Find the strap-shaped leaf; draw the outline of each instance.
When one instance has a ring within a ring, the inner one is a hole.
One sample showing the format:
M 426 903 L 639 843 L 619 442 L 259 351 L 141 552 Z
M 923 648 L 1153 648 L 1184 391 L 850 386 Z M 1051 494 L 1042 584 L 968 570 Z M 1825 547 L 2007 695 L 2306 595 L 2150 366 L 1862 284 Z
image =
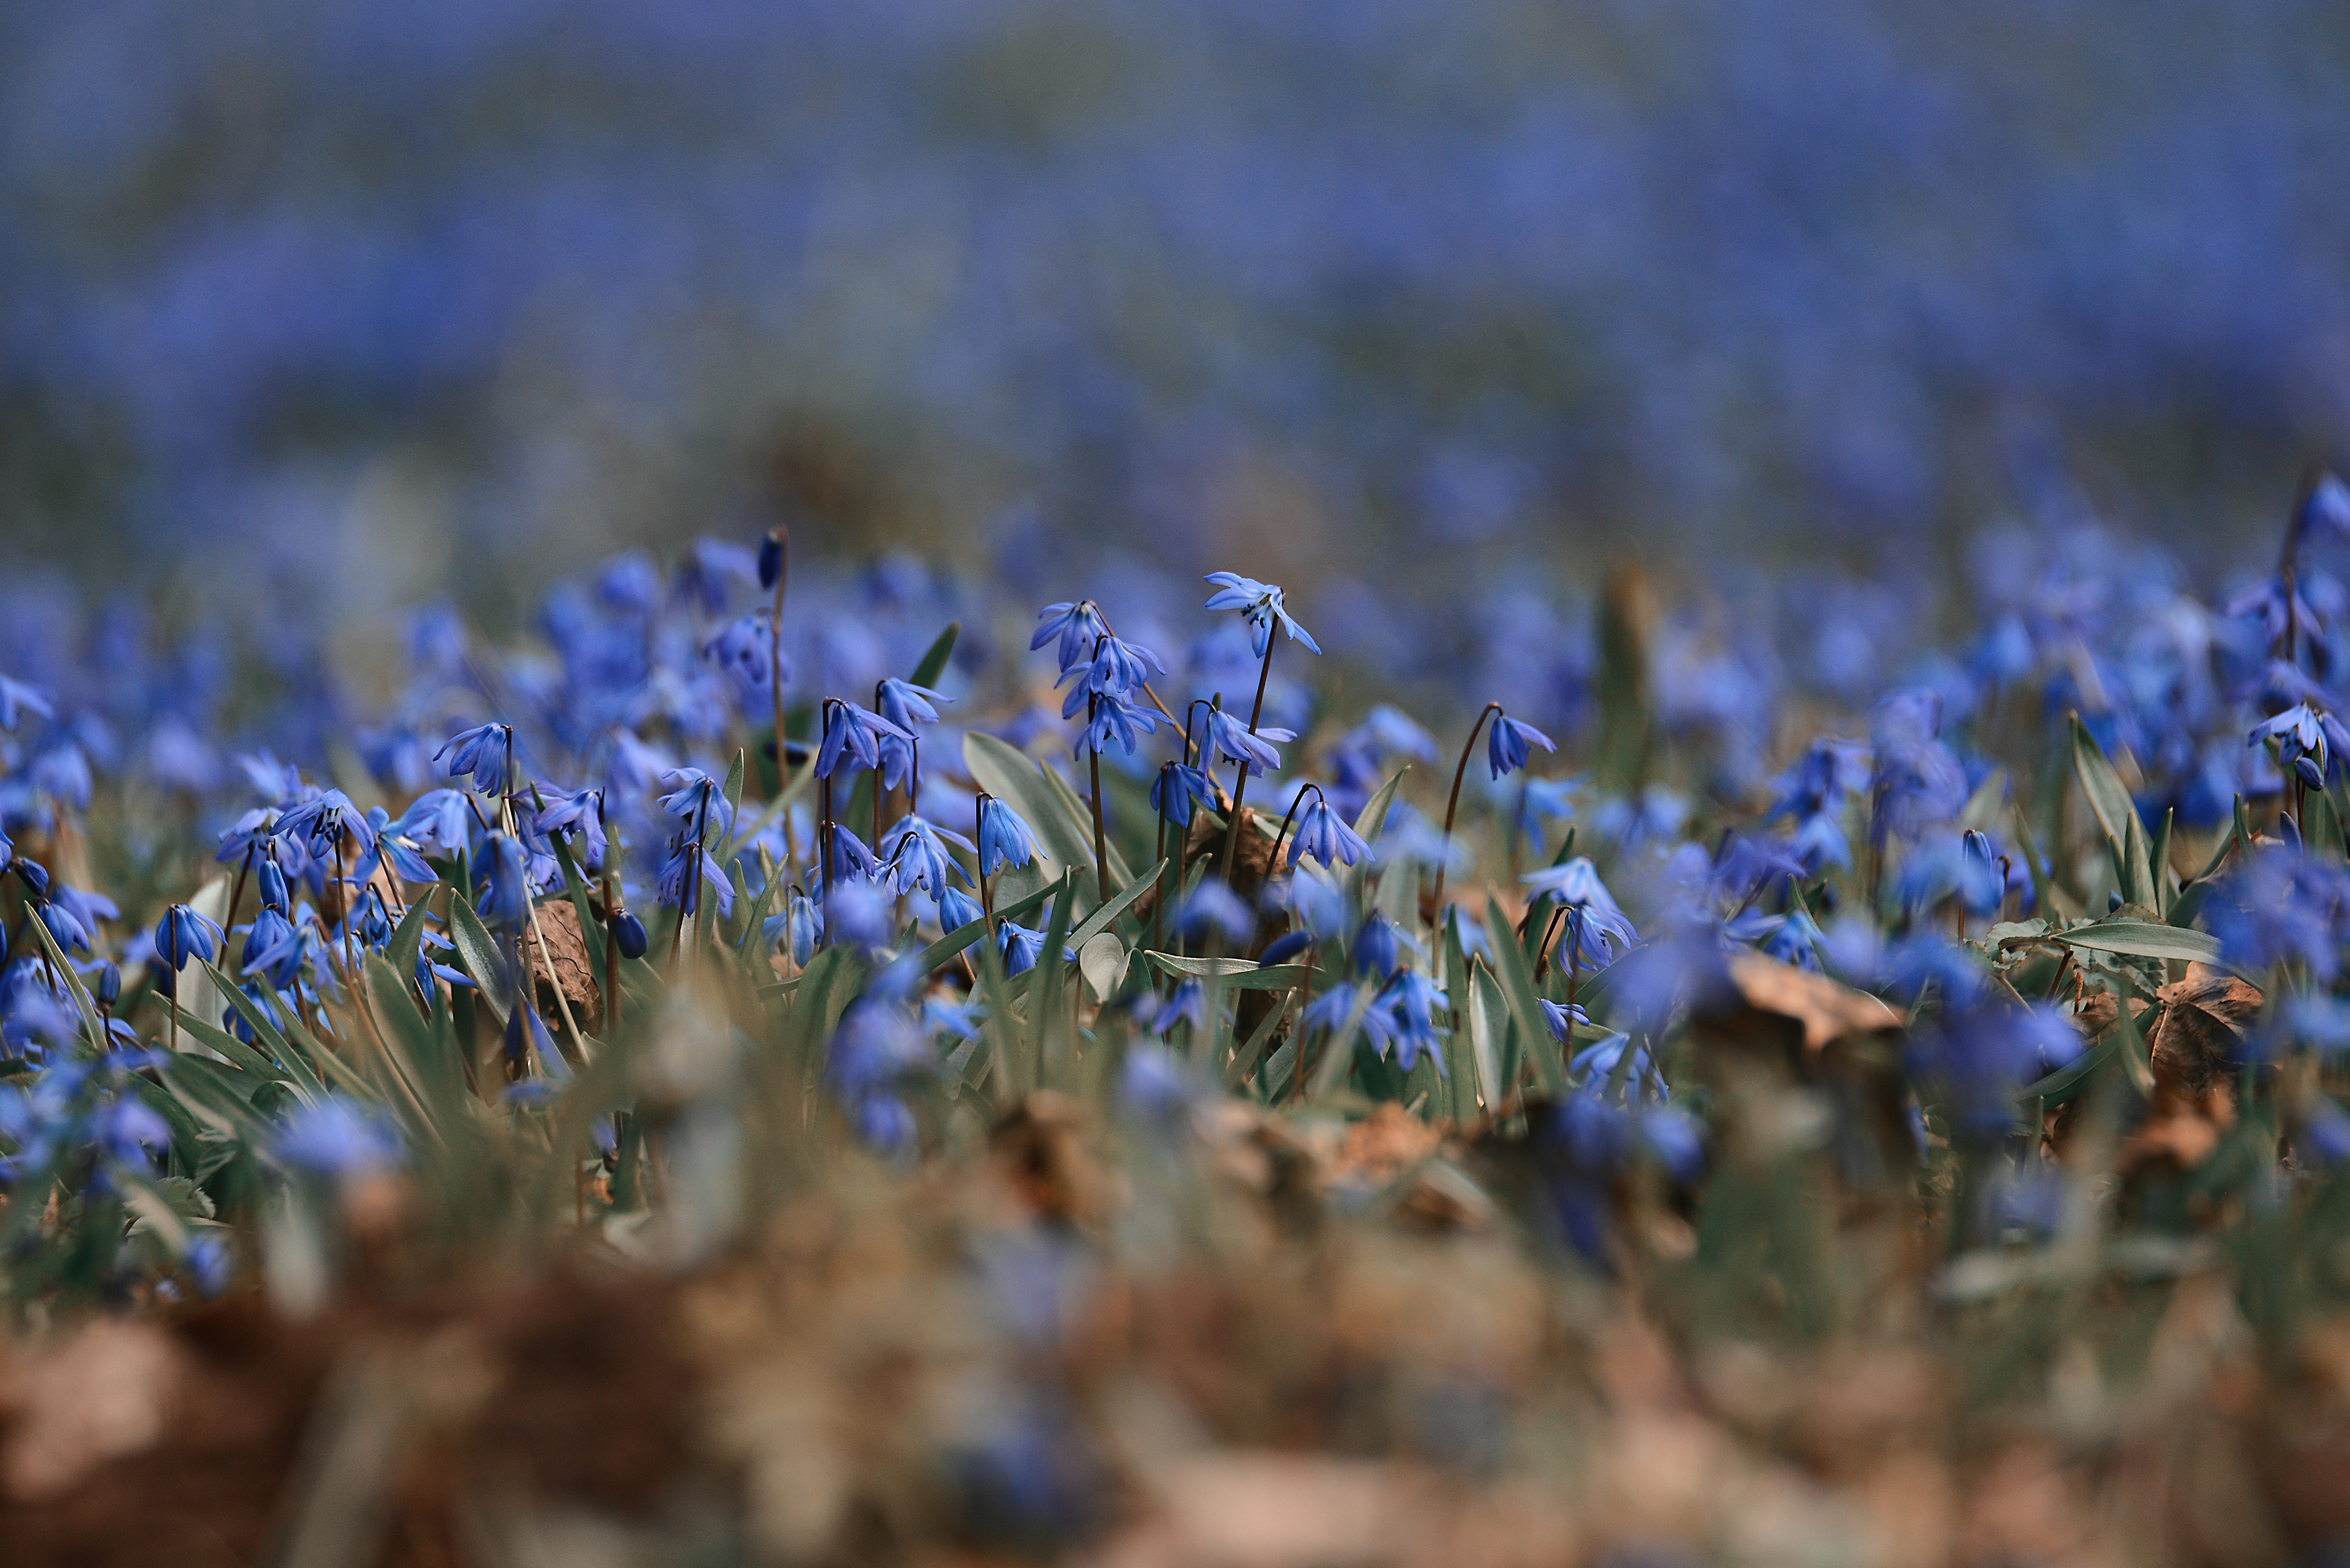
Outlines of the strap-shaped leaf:
M 2136 875 L 2144 877 L 2145 833 L 2128 793 L 2103 750 L 2075 713 L 2071 716 L 2070 724 L 2074 769 L 2085 797 L 2104 833 L 2128 854 L 2132 851 L 2134 828 L 2136 858 L 2130 862 Z M 2132 883 L 2123 883 L 2125 898 L 2145 904 L 2145 898 L 2132 898 Z M 2141 880 L 2134 885 L 2142 889 L 2146 884 Z
M 462 966 L 476 982 L 481 999 L 486 1002 L 502 1029 L 507 1022 L 510 1009 L 507 994 L 510 982 L 504 962 L 493 938 L 463 892 L 452 888 L 450 894 L 450 933 Z
M 951 621 L 933 641 L 916 666 L 911 677 L 912 684 L 927 687 L 933 685 L 943 673 L 959 637 L 960 622 Z
M 2188 961 L 2216 962 L 2220 956 L 2220 942 L 2205 931 L 2137 919 L 2114 919 L 2047 933 L 2050 939 L 2074 947 L 2136 957 Z
M 1524 1052 L 1535 1065 L 1537 1076 L 1546 1095 L 1563 1096 L 1566 1087 L 1565 1067 L 1558 1050 L 1555 1048 L 1532 981 L 1531 971 L 1511 925 L 1498 901 L 1489 898 L 1485 921 L 1489 940 L 1487 955 L 1500 981 Z
M 1047 879 L 1055 878 L 1069 867 L 1092 867 L 1093 859 L 1088 843 L 1090 822 L 1071 818 L 1036 761 L 998 738 L 973 730 L 964 736 L 963 754 L 967 769 L 980 787 L 1005 803 L 1031 826 Z
M 1226 990 L 1281 990 L 1301 983 L 1308 971 L 1304 964 L 1281 964 L 1259 968 L 1254 961 L 1243 958 L 1193 958 L 1157 951 L 1146 951 L 1139 955 L 1163 972 L 1176 977 L 1212 981 Z
M 1069 944 L 1080 951 L 1092 938 L 1108 929 L 1113 922 L 1137 901 L 1159 877 L 1168 862 L 1161 860 L 1142 875 L 1133 878 L 1107 902 L 1089 914 L 1070 934 Z

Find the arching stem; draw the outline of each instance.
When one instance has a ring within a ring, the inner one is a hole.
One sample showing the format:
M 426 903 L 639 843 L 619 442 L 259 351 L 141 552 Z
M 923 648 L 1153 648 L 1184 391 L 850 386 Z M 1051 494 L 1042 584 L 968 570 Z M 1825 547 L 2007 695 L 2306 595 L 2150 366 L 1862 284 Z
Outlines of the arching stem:
M 1440 864 L 1434 888 L 1433 905 L 1437 919 L 1440 919 L 1444 883 L 1449 867 L 1450 844 L 1456 815 L 1459 798 L 1467 763 L 1472 753 L 1476 740 L 1489 716 L 1504 711 L 1499 702 L 1489 701 L 1481 711 L 1464 742 L 1450 793 L 1443 831 L 1447 846 L 1447 861 Z

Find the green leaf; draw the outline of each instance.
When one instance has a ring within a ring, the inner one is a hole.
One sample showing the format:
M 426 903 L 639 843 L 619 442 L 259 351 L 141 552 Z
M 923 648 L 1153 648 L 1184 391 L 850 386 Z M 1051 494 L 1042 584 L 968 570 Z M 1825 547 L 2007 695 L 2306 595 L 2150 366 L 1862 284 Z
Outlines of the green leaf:
M 2131 1011 L 2129 994 L 2124 993 L 2116 997 L 2118 1005 L 2116 1038 L 2118 1042 L 2118 1054 L 2129 1080 L 2141 1097 L 2151 1100 L 2155 1088 L 2148 1051 L 2138 1024 Z
M 1107 1002 L 1115 994 L 1129 966 L 1129 951 L 1114 933 L 1103 930 L 1077 948 L 1081 972 L 1099 1001 Z
M 2344 828 L 2331 799 L 2325 792 L 2318 790 L 2303 793 L 2303 828 L 2305 844 L 2312 852 L 2339 862 L 2346 857 Z
M 1055 770 L 1039 764 L 1039 770 L 1048 788 L 1055 794 L 1067 817 L 1080 825 L 1086 845 L 1091 846 L 1091 815 L 1086 803 Z M 1131 881 L 1132 873 L 1117 845 L 1106 836 L 1103 845 L 1109 877 L 1113 885 L 1123 886 Z M 1085 863 L 1092 864 L 1092 857 L 1088 849 Z
M 2049 939 L 2074 947 L 2136 957 L 2189 961 L 2217 962 L 2221 953 L 2218 940 L 2207 933 L 2181 927 L 2130 919 L 2111 919 L 2064 930 L 2048 932 Z
M 416 1087 L 437 1116 L 444 1116 L 463 1101 L 467 1087 L 463 1064 L 443 1050 L 428 1020 L 417 1009 L 399 971 L 379 956 L 370 954 L 366 963 L 371 988 L 369 1001 L 388 1050 L 397 1054 L 396 1064 Z
M 972 731 L 964 735 L 963 756 L 972 778 L 982 789 L 1002 800 L 1026 822 L 1034 833 L 1046 880 L 1056 879 L 1067 867 L 1093 866 L 1093 857 L 1087 840 L 1090 833 L 1090 821 L 1071 819 L 1037 762 L 997 737 Z
M 2154 908 L 2167 918 L 2169 912 L 2175 878 L 2169 867 L 2170 850 L 2176 820 L 2176 807 L 2166 810 L 2148 853 L 2148 865 L 2153 880 Z
M 103 1052 L 109 1048 L 104 1024 L 84 983 L 57 945 L 44 920 L 36 917 L 26 920 L 24 924 L 35 932 L 41 946 L 54 967 L 54 971 L 65 983 L 74 1002 L 84 1030 L 94 1049 Z
M 1510 1090 L 1504 1080 L 1502 1063 L 1509 1025 L 1508 1002 L 1500 981 L 1481 958 L 1471 961 L 1471 984 L 1467 1018 L 1472 1056 L 1487 1112 L 1494 1112 Z
M 2022 804 L 2017 803 L 2012 814 L 2019 849 L 2024 860 L 2034 896 L 2034 908 L 2045 912 L 2054 912 L 2054 907 L 2051 901 L 2051 876 L 2041 857 L 2034 842 Z
M 1064 1077 L 1075 1027 L 1062 1029 L 1062 1015 L 1069 964 L 1062 956 L 1066 948 L 1078 873 L 1074 869 L 1065 874 L 1057 888 L 1031 986 L 1031 1028 L 1034 1058 L 1040 1065 L 1039 1085 L 1051 1086 Z
M 1532 1059 L 1544 1092 L 1554 1097 L 1563 1096 L 1566 1087 L 1564 1064 L 1552 1041 L 1549 1029 L 1533 985 L 1530 969 L 1512 926 L 1497 900 L 1489 898 L 1485 922 L 1489 939 L 1489 959 L 1500 981 L 1526 1055 Z
M 1070 944 L 1081 952 L 1093 937 L 1105 931 L 1153 885 L 1168 863 L 1162 860 L 1140 876 L 1134 877 L 1107 903 L 1093 911 L 1070 935 Z
M 452 887 L 450 893 L 450 931 L 460 963 L 478 987 L 480 999 L 486 1002 L 502 1029 L 507 1022 L 510 1010 L 506 993 L 511 982 L 495 943 L 463 893 Z
M 231 983 L 223 972 L 209 963 L 203 965 L 227 1005 L 241 1016 L 273 1056 L 300 1082 L 317 1094 L 324 1095 L 326 1085 L 310 1059 L 296 1050 L 271 1016 L 241 988 Z
M 1227 1087 L 1237 1088 L 1248 1080 L 1288 1012 L 1291 1000 L 1284 998 L 1271 1007 L 1242 1044 L 1230 1066 L 1223 1075 Z
M 987 930 L 987 919 L 983 917 L 946 934 L 925 949 L 916 960 L 920 971 L 926 974 L 983 940 Z M 1040 907 L 1054 890 L 1050 884 L 1021 898 L 999 908 L 994 914 L 997 920 L 1014 920 Z M 796 984 L 796 981 L 778 982 L 762 988 L 762 994 L 775 994 Z
M 1178 977 L 1212 981 L 1224 989 L 1245 990 L 1279 990 L 1301 983 L 1308 971 L 1305 964 L 1279 964 L 1260 969 L 1254 961 L 1243 958 L 1192 958 L 1156 951 L 1144 951 L 1139 955 L 1164 973 Z
M 725 776 L 721 791 L 728 808 L 726 819 L 729 823 L 738 821 L 745 772 L 745 752 L 740 747 Z
M 2069 719 L 2075 772 L 2092 810 L 2105 834 L 2117 842 L 2124 841 L 2126 824 L 2135 820 L 2137 813 L 2127 792 L 2106 754 L 2074 712 Z
M 917 665 L 911 676 L 911 684 L 926 687 L 933 686 L 942 674 L 958 639 L 960 629 L 960 622 L 950 622 L 930 647 Z
M 255 1077 L 258 1082 L 283 1082 L 307 1098 L 307 1090 L 301 1078 L 226 1032 L 173 1005 L 182 1034 L 219 1054 L 240 1071 Z
M 1401 781 L 1409 769 L 1407 763 L 1396 772 L 1367 801 L 1354 824 L 1355 832 L 1367 840 L 1373 840 L 1383 831 L 1386 818 L 1396 796 Z
M 412 901 L 393 933 L 387 946 L 386 957 L 396 973 L 413 976 L 416 969 L 418 956 L 428 915 L 430 890 Z

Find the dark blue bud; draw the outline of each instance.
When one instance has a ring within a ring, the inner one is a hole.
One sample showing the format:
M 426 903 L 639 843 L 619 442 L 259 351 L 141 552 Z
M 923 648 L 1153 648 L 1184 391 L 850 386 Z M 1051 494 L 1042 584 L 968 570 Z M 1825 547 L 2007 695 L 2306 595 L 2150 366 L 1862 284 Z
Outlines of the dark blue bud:
M 286 912 L 289 909 L 288 889 L 284 873 L 274 860 L 264 860 L 259 867 L 257 884 L 262 908 Z
M 609 920 L 609 929 L 621 954 L 631 960 L 641 959 L 648 950 L 649 943 L 645 929 L 639 919 L 631 912 L 623 910 Z
M 1266 946 L 1259 960 L 1259 968 L 1269 967 L 1282 963 L 1307 949 L 1314 941 L 1311 933 L 1302 929 L 1284 934 Z
M 2118 891 L 2109 892 L 2108 900 L 2108 913 L 2119 911 L 2124 902 L 2121 895 Z
M 10 862 L 6 869 L 14 870 L 26 892 L 36 899 L 47 897 L 49 884 L 49 875 L 45 866 L 38 862 L 20 857 Z
M 101 1006 L 111 1007 L 119 1000 L 121 987 L 121 977 L 119 966 L 110 960 L 100 963 L 94 979 L 92 989 L 98 1002 Z
M 782 530 L 772 530 L 762 542 L 757 556 L 757 569 L 759 583 L 763 590 L 772 590 L 781 576 L 785 563 L 785 542 Z
M 2293 772 L 2309 789 L 2323 790 L 2324 786 L 2323 772 L 2314 758 L 2305 753 L 2295 755 L 2293 760 Z

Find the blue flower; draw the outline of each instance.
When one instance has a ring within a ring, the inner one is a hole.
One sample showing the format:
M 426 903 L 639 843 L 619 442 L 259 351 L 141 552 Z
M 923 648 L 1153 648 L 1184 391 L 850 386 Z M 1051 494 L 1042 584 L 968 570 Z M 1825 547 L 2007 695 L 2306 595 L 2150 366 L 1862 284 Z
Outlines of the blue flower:
M 631 960 L 642 959 L 649 948 L 648 937 L 640 919 L 632 912 L 622 910 L 611 917 L 608 923 L 615 941 L 622 956 Z
M 531 820 L 535 831 L 543 836 L 576 836 L 585 849 L 583 864 L 590 869 L 601 867 L 607 846 L 604 791 L 591 787 L 566 793 L 546 784 L 539 789 L 540 805 Z
M 991 795 L 980 799 L 977 841 L 980 870 L 983 877 L 992 876 L 1004 865 L 1025 866 L 1033 862 L 1037 855 L 1031 831 L 1024 820 L 1010 807 Z
M 1097 639 L 1107 634 L 1107 627 L 1091 600 L 1051 604 L 1039 615 L 1039 626 L 1029 645 L 1032 652 L 1048 642 L 1058 639 L 1057 665 L 1063 675 L 1087 660 Z
M 1203 604 L 1208 609 L 1235 609 L 1243 612 L 1252 629 L 1253 651 L 1261 658 L 1265 654 L 1275 624 L 1293 640 L 1302 643 L 1317 655 L 1322 651 L 1312 639 L 1286 611 L 1284 592 L 1279 587 L 1228 572 L 1207 573 L 1204 580 L 1219 586 L 1219 590 Z
M 1440 1044 L 1444 1032 L 1436 1026 L 1433 1015 L 1449 1011 L 1450 1002 L 1447 993 L 1413 970 L 1397 971 L 1384 988 L 1374 1008 L 1366 1013 L 1366 1022 L 1376 1034 L 1384 1034 L 1383 1047 L 1392 1046 L 1399 1069 L 1410 1073 L 1422 1051 L 1427 1053 L 1440 1076 L 1447 1073 Z
M 1488 735 L 1488 756 L 1491 776 L 1495 779 L 1525 767 L 1531 745 L 1538 745 L 1545 751 L 1555 753 L 1555 746 L 1549 737 L 1531 726 L 1498 713 L 1493 718 Z
M 755 612 L 735 618 L 703 645 L 703 656 L 713 663 L 725 677 L 738 702 L 747 707 L 754 701 L 770 701 L 770 682 L 777 673 L 773 628 L 765 612 Z M 789 659 L 784 659 L 780 672 L 788 680 L 791 671 Z
M 1582 954 L 1596 949 L 1611 960 L 1617 949 L 1627 949 L 1638 940 L 1637 929 L 1601 879 L 1592 860 L 1577 856 L 1559 865 L 1522 875 L 1534 896 L 1548 895 L 1567 910 L 1565 940 L 1571 967 L 1581 968 Z
M 2230 964 L 2255 972 L 2291 960 L 2301 960 L 2319 984 L 2330 984 L 2339 971 L 2341 946 L 2350 929 L 2350 871 L 2334 860 L 2322 860 L 2285 846 L 2257 849 L 2205 904 L 2205 922 Z
M 0 730 L 14 731 L 17 728 L 23 713 L 28 711 L 43 718 L 54 717 L 54 705 L 46 691 L 0 674 Z
M 1256 930 L 1256 913 L 1218 878 L 1206 877 L 1179 904 L 1175 919 L 1176 929 L 1184 936 L 1196 939 L 1211 931 L 1221 936 L 1228 945 L 1236 947 L 1247 942 Z
M 680 562 L 674 580 L 679 596 L 708 616 L 722 613 L 734 583 L 750 584 L 759 578 L 752 552 L 743 545 L 704 536 L 691 544 Z
M 935 826 L 918 815 L 910 815 L 898 819 L 884 834 L 879 846 L 881 859 L 899 892 L 903 893 L 919 885 L 935 896 L 949 888 L 951 877 L 962 877 L 962 869 L 945 852 L 948 842 L 967 851 L 976 853 L 972 841 L 954 832 Z
M 2286 767 L 2302 771 L 2304 758 L 2314 764 L 2314 778 L 2307 781 L 2313 788 L 2324 789 L 2324 777 L 2336 754 L 2350 751 L 2350 727 L 2305 701 L 2288 708 L 2251 728 L 2246 743 L 2254 745 L 2268 738 L 2277 741 L 2280 762 Z
M 1075 752 L 1080 755 L 1088 751 L 1099 753 L 1114 741 L 1129 755 L 1135 751 L 1138 734 L 1155 732 L 1160 717 L 1150 708 L 1129 704 L 1122 694 L 1103 691 L 1093 696 L 1091 715 L 1078 740 Z
M 298 1106 L 287 1118 L 274 1145 L 273 1154 L 281 1164 L 316 1177 L 347 1178 L 382 1169 L 401 1161 L 405 1150 L 396 1132 L 378 1116 L 339 1095 L 333 1094 Z
M 998 933 L 1006 976 L 1016 975 L 1035 967 L 1043 952 L 1044 932 L 1007 920 L 999 921 Z
M 1373 858 L 1369 846 L 1317 791 L 1315 801 L 1300 815 L 1287 859 L 1288 866 L 1295 868 L 1302 856 L 1310 856 L 1328 867 L 1339 864 L 1352 866 L 1366 858 Z
M 342 838 L 348 835 L 363 855 L 373 844 L 375 832 L 366 817 L 340 790 L 328 789 L 284 812 L 272 829 L 276 837 L 298 841 L 312 859 L 332 861 Z
M 678 820 L 693 836 L 706 840 L 713 831 L 721 836 L 733 830 L 735 816 L 717 780 L 699 768 L 682 767 L 665 771 L 659 775 L 659 784 L 665 792 L 655 802 L 667 815 Z
M 436 763 L 446 755 L 448 775 L 453 777 L 472 774 L 475 787 L 487 794 L 503 790 L 512 750 L 512 731 L 509 725 L 492 722 L 462 732 L 449 739 L 432 756 Z
M 891 897 L 887 888 L 868 877 L 843 875 L 836 887 L 828 888 L 823 909 L 824 929 L 828 937 L 869 950 L 888 946 L 897 935 Z
M 1284 728 L 1264 727 L 1253 733 L 1232 715 L 1221 709 L 1210 709 L 1206 722 L 1206 746 L 1229 761 L 1244 765 L 1252 777 L 1281 767 L 1281 757 L 1271 742 L 1288 742 L 1295 738 L 1295 732 Z
M 1204 987 L 1197 978 L 1186 978 L 1178 983 L 1164 1001 L 1156 1007 L 1145 1025 L 1152 1033 L 1164 1037 L 1179 1023 L 1189 1023 L 1195 1032 L 1206 1028 L 1206 1002 Z
M 1355 938 L 1351 950 L 1351 962 L 1357 972 L 1384 979 L 1399 970 L 1401 961 L 1398 931 L 1383 912 L 1375 909 L 1366 917 Z
M 158 956 L 170 970 L 179 971 L 196 960 L 211 962 L 215 957 L 224 935 L 217 923 L 182 903 L 169 906 L 154 930 L 153 944 Z
M 827 705 L 825 725 L 815 772 L 818 779 L 830 778 L 845 760 L 865 769 L 878 769 L 880 763 L 880 742 L 885 736 L 910 742 L 914 739 L 908 730 L 852 702 L 836 699 Z
M 532 889 L 525 848 L 517 838 L 501 832 L 489 835 L 477 872 L 477 906 L 493 926 L 516 932 L 530 916 Z
M 1161 815 L 1176 826 L 1189 826 L 1194 803 L 1215 808 L 1217 801 L 1204 771 L 1172 761 L 1161 766 L 1153 780 L 1149 794 L 1149 804 L 1154 815 Z
M 950 884 L 936 893 L 935 897 L 939 911 L 939 920 L 942 932 L 955 931 L 984 919 L 984 910 L 975 898 Z

